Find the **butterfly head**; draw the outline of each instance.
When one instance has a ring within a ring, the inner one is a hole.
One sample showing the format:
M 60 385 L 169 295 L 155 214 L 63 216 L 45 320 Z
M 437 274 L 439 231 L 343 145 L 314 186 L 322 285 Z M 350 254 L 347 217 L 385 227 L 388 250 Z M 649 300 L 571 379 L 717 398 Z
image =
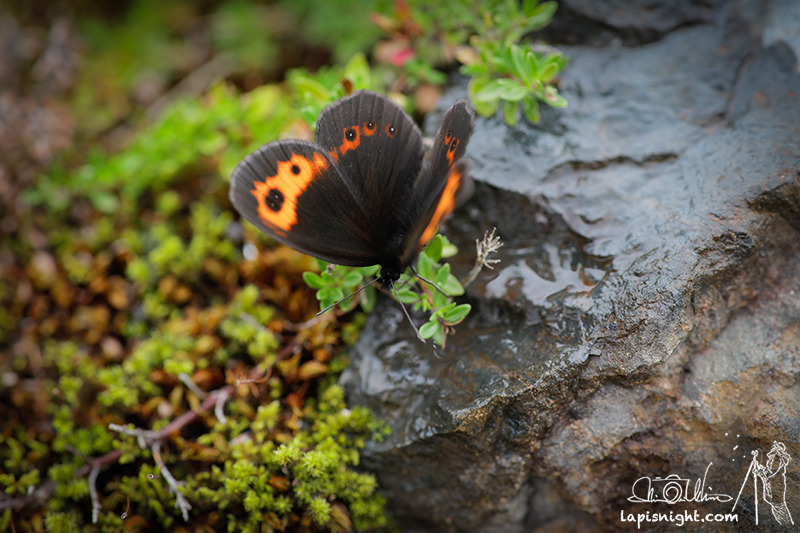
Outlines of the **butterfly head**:
M 388 291 L 392 284 L 400 278 L 402 271 L 399 265 L 390 265 L 382 266 L 379 277 L 381 284 L 381 288 Z

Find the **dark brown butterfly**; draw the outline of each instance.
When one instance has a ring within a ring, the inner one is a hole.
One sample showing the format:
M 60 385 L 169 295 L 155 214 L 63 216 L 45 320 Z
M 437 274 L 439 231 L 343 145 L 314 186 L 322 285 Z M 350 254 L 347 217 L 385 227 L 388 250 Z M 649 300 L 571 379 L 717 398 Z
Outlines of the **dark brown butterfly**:
M 231 177 L 230 200 L 244 218 L 275 239 L 300 251 L 332 263 L 351 266 L 382 265 L 379 278 L 384 288 L 391 287 L 434 235 L 438 225 L 473 192 L 465 161 L 461 160 L 473 128 L 474 115 L 466 101 L 457 101 L 447 112 L 433 146 L 426 154 L 420 130 L 404 110 L 387 97 L 368 91 L 359 91 L 333 103 L 321 112 L 316 123 L 315 143 L 292 139 L 270 142 L 247 156 L 234 170 Z

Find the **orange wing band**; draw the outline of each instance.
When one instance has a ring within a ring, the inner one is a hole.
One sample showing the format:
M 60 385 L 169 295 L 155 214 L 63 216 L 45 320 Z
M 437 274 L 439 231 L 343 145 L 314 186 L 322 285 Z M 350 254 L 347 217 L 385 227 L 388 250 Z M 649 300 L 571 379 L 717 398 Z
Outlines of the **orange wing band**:
M 254 187 L 251 191 L 256 198 L 258 203 L 257 212 L 262 222 L 273 229 L 280 235 L 285 236 L 297 222 L 297 202 L 299 198 L 312 182 L 320 177 L 320 174 L 330 166 L 329 161 L 320 154 L 313 154 L 313 160 L 301 155 L 296 154 L 288 161 L 278 161 L 276 174 L 272 176 L 267 176 L 263 182 L 254 181 Z
M 460 185 L 462 178 L 462 174 L 457 168 L 453 168 L 450 173 L 444 190 L 440 198 L 433 216 L 423 232 L 419 242 L 419 247 L 424 246 L 435 234 L 439 223 L 447 217 L 455 209 L 455 197 Z

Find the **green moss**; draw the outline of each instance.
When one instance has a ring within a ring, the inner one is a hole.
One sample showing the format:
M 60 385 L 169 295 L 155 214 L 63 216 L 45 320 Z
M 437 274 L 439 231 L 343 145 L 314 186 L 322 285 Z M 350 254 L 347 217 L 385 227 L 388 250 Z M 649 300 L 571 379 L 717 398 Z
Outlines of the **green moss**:
M 53 533 L 73 533 L 81 529 L 79 517 L 77 513 L 73 512 L 64 513 L 62 512 L 47 512 L 44 522 L 48 532 Z
M 290 513 L 301 513 L 319 525 L 332 527 L 331 502 L 341 501 L 351 508 L 360 508 L 357 520 L 362 529 L 380 529 L 389 522 L 382 510 L 382 498 L 376 494 L 376 483 L 372 476 L 358 473 L 350 469 L 358 463 L 358 450 L 364 445 L 364 439 L 384 430 L 363 410 L 359 410 L 357 415 L 342 410 L 342 391 L 337 385 L 327 385 L 321 393 L 327 407 L 319 412 L 310 411 L 315 421 L 312 430 L 298 432 L 289 442 L 279 446 L 270 453 L 265 453 L 262 446 L 254 446 L 247 440 L 231 448 L 230 452 L 239 458 L 225 461 L 223 468 L 214 468 L 210 477 L 195 478 L 199 494 L 223 508 L 236 508 L 239 504 L 248 515 L 247 525 L 254 528 L 262 521 L 264 513 L 273 513 L 277 520 L 288 520 Z M 256 443 L 269 431 L 275 428 L 278 402 L 258 408 L 257 422 L 250 428 L 254 431 Z M 194 484 L 190 483 L 188 493 L 194 493 Z

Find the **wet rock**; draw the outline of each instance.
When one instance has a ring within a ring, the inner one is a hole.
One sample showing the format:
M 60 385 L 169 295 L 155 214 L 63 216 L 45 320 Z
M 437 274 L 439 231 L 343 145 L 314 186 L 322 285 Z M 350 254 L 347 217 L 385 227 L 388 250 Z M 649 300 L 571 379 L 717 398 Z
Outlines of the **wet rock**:
M 718 16 L 668 28 L 663 38 L 645 46 L 562 47 L 572 60 L 561 81 L 569 108 L 544 112 L 542 124 L 506 127 L 499 118 L 479 120 L 468 151 L 478 183 L 475 196 L 447 223 L 447 233 L 461 250 L 453 271 L 464 276 L 474 256 L 474 240 L 494 226 L 504 241 L 495 270 L 483 272 L 464 297 L 474 309 L 444 350 L 417 342 L 396 303 L 382 300 L 352 354 L 353 366 L 341 377 L 352 402 L 367 405 L 392 426 L 391 437 L 368 448 L 362 465 L 377 475 L 395 518 L 408 531 L 531 531 L 623 529 L 620 512 L 730 513 L 734 502 L 709 499 L 678 504 L 629 502 L 636 480 L 676 474 L 693 481 L 706 477 L 715 492 L 734 496 L 745 485 L 733 531 L 752 531 L 758 511 L 760 531 L 784 530 L 766 501 L 756 507 L 748 468 L 754 459 L 776 469 L 782 452 L 797 461 L 800 456 L 800 79 L 797 56 L 773 25 L 789 0 L 769 3 L 739 2 L 718 8 Z M 786 497 L 795 521 L 800 519 L 800 480 L 790 472 Z M 465 94 L 463 86 L 443 97 L 442 109 Z M 693 531 L 720 531 L 718 523 L 701 523 Z M 672 530 L 674 523 L 649 524 L 651 530 Z
M 560 0 L 558 8 L 558 15 L 542 34 L 550 43 L 590 44 L 595 45 L 619 42 L 629 46 L 651 42 L 663 38 L 665 34 L 680 28 L 713 22 L 720 14 L 727 3 L 723 0 L 607 0 L 603 1 L 583 0 Z

